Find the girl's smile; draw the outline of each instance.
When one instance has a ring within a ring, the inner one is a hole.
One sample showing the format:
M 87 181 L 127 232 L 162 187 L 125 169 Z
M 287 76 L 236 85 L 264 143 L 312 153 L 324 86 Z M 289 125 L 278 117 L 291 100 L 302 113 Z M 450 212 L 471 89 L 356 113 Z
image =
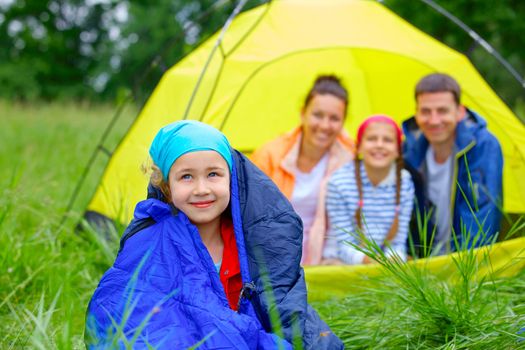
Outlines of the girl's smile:
M 389 169 L 393 163 L 399 156 L 397 134 L 394 126 L 383 122 L 373 122 L 368 126 L 364 132 L 362 140 L 359 146 L 359 153 L 362 155 L 365 166 L 370 169 L 376 169 L 380 170 Z
M 215 202 L 212 200 L 208 200 L 210 201 L 191 202 L 190 204 L 198 208 L 204 209 L 209 207 Z

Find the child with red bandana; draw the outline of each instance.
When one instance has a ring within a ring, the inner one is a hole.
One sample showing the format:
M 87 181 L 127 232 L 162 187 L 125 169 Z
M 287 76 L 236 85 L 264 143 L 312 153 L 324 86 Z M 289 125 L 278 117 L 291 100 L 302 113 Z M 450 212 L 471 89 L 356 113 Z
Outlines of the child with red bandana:
M 368 118 L 359 127 L 357 137 L 357 152 L 353 162 L 348 163 L 333 174 L 328 183 L 326 203 L 330 227 L 327 245 L 323 253 L 327 263 L 364 264 L 374 262 L 358 247 L 363 245 L 362 236 L 376 242 L 387 256 L 396 256 L 403 260 L 407 257 L 406 244 L 410 219 L 413 205 L 414 187 L 409 173 L 403 169 L 401 142 L 402 133 L 397 124 L 388 116 L 377 115 Z

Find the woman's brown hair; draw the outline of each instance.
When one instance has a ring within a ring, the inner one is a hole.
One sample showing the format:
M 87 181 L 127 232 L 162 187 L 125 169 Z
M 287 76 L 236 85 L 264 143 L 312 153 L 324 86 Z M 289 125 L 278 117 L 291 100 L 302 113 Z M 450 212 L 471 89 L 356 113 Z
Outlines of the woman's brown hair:
M 316 79 L 312 87 L 306 97 L 303 105 L 303 109 L 305 109 L 312 99 L 317 95 L 332 95 L 342 100 L 345 104 L 345 110 L 348 105 L 348 93 L 346 89 L 342 84 L 340 78 L 334 75 L 319 75 Z
M 169 187 L 169 183 L 165 180 L 164 179 L 161 171 L 159 167 L 154 164 L 151 167 L 150 183 L 154 186 L 158 188 L 162 193 L 165 198 L 165 201 L 169 203 L 171 202 L 171 193 Z

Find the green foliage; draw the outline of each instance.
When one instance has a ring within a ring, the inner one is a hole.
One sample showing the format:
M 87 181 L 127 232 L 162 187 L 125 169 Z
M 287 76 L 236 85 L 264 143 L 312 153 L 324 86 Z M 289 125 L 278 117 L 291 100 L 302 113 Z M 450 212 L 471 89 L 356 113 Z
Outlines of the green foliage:
M 523 292 L 523 275 L 514 278 L 495 281 L 474 281 L 474 286 L 469 287 L 467 298 L 463 292 L 462 285 L 456 285 L 442 281 L 431 275 L 418 275 L 413 271 L 403 271 L 407 278 L 420 288 L 413 290 L 411 285 L 385 276 L 374 281 L 369 288 L 344 299 L 314 305 L 336 333 L 344 340 L 347 349 L 504 349 L 524 349 L 525 345 L 519 339 L 517 332 L 522 326 L 524 321 Z
M 365 287 L 358 288 L 355 292 L 344 299 L 315 304 L 324 318 L 331 326 L 333 331 L 343 339 L 347 349 L 368 349 L 372 348 L 391 349 L 524 349 L 525 345 L 517 334 L 525 322 L 523 296 L 525 271 L 521 271 L 518 276 L 507 278 L 478 277 L 477 273 L 479 268 L 492 266 L 487 254 L 478 261 L 473 251 L 462 251 L 453 258 L 455 269 L 450 270 L 447 278 L 442 273 L 438 276 L 427 270 L 424 264 L 406 264 L 395 257 L 387 257 L 374 242 L 366 241 L 362 247 L 355 246 L 383 266 L 383 272 L 380 276 L 369 279 Z
M 0 108 L 3 112 L 2 118 L 0 157 L 0 297 L 0 348 L 5 349 L 31 348 L 36 349 L 83 349 L 84 315 L 87 303 L 102 273 L 113 261 L 118 243 L 113 242 L 111 255 L 99 247 L 99 241 L 89 236 L 78 236 L 72 226 L 59 226 L 68 199 L 94 147 L 93 140 L 97 140 L 115 110 L 112 106 L 97 106 L 70 104 L 36 105 L 31 107 L 23 105 L 12 105 L 0 100 Z M 112 135 L 107 146 L 111 149 L 120 138 L 126 126 L 124 122 L 118 126 L 119 134 Z M 91 194 L 87 191 L 79 199 L 78 215 Z M 135 114 L 135 110 L 126 110 L 123 120 L 128 122 Z M 92 188 L 98 180 L 97 176 L 89 179 L 87 186 Z M 100 170 L 104 167 L 104 161 L 95 165 Z
M 107 36 L 107 28 L 102 24 L 104 13 L 111 9 L 111 3 L 86 6 L 80 1 L 69 1 L 61 0 L 49 1 L 28 0 L 24 1 L 16 1 L 11 5 L 0 9 L 3 20 L 0 24 L 0 63 L 0 82 L 2 86 L 1 95 L 8 98 L 26 100 L 38 98 L 47 99 L 57 98 L 92 99 L 96 97 L 93 91 L 86 88 L 87 76 L 96 64 L 98 47 L 102 44 Z
M 147 1 L 135 1 L 129 3 L 129 20 L 121 26 L 122 37 L 127 39 L 129 45 L 122 49 L 114 45 L 109 45 L 105 54 L 109 57 L 119 55 L 121 59 L 118 66 L 107 72 L 110 78 L 104 92 L 111 97 L 117 88 L 131 88 L 135 98 L 140 102 L 144 102 L 156 85 L 164 72 L 190 52 L 201 43 L 222 27 L 238 2 L 231 0 L 202 0 L 196 1 L 180 0 L 176 1 L 168 0 L 156 0 L 155 2 Z M 247 2 L 243 9 L 247 10 L 263 2 L 262 0 L 252 0 Z M 107 69 L 107 63 L 101 69 Z
M 164 72 L 203 40 L 222 27 L 237 2 L 232 0 L 213 1 L 209 0 L 110 1 L 95 2 L 84 0 L 53 0 L 49 1 L 28 0 L 0 6 L 0 83 L 3 87 L 0 91 L 0 97 L 12 100 L 58 99 L 67 100 L 109 100 L 117 98 L 121 90 L 133 90 L 139 105 L 148 96 Z M 262 1 L 248 1 L 247 9 Z

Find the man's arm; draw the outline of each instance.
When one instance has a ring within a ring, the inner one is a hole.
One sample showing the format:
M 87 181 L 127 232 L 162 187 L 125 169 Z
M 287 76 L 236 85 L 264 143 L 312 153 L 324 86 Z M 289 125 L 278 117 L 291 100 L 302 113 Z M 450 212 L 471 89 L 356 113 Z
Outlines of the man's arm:
M 503 202 L 502 182 L 503 176 L 503 157 L 500 145 L 495 137 L 488 133 L 483 139 L 479 140 L 471 157 L 470 156 L 469 172 L 470 178 L 466 181 L 460 181 L 460 196 L 464 196 L 470 199 L 467 203 L 468 208 L 463 208 L 461 215 L 461 222 L 470 233 L 468 241 L 468 247 L 477 247 L 488 244 L 492 241 L 499 232 L 500 227 L 501 213 Z M 464 158 L 459 161 L 468 163 Z

